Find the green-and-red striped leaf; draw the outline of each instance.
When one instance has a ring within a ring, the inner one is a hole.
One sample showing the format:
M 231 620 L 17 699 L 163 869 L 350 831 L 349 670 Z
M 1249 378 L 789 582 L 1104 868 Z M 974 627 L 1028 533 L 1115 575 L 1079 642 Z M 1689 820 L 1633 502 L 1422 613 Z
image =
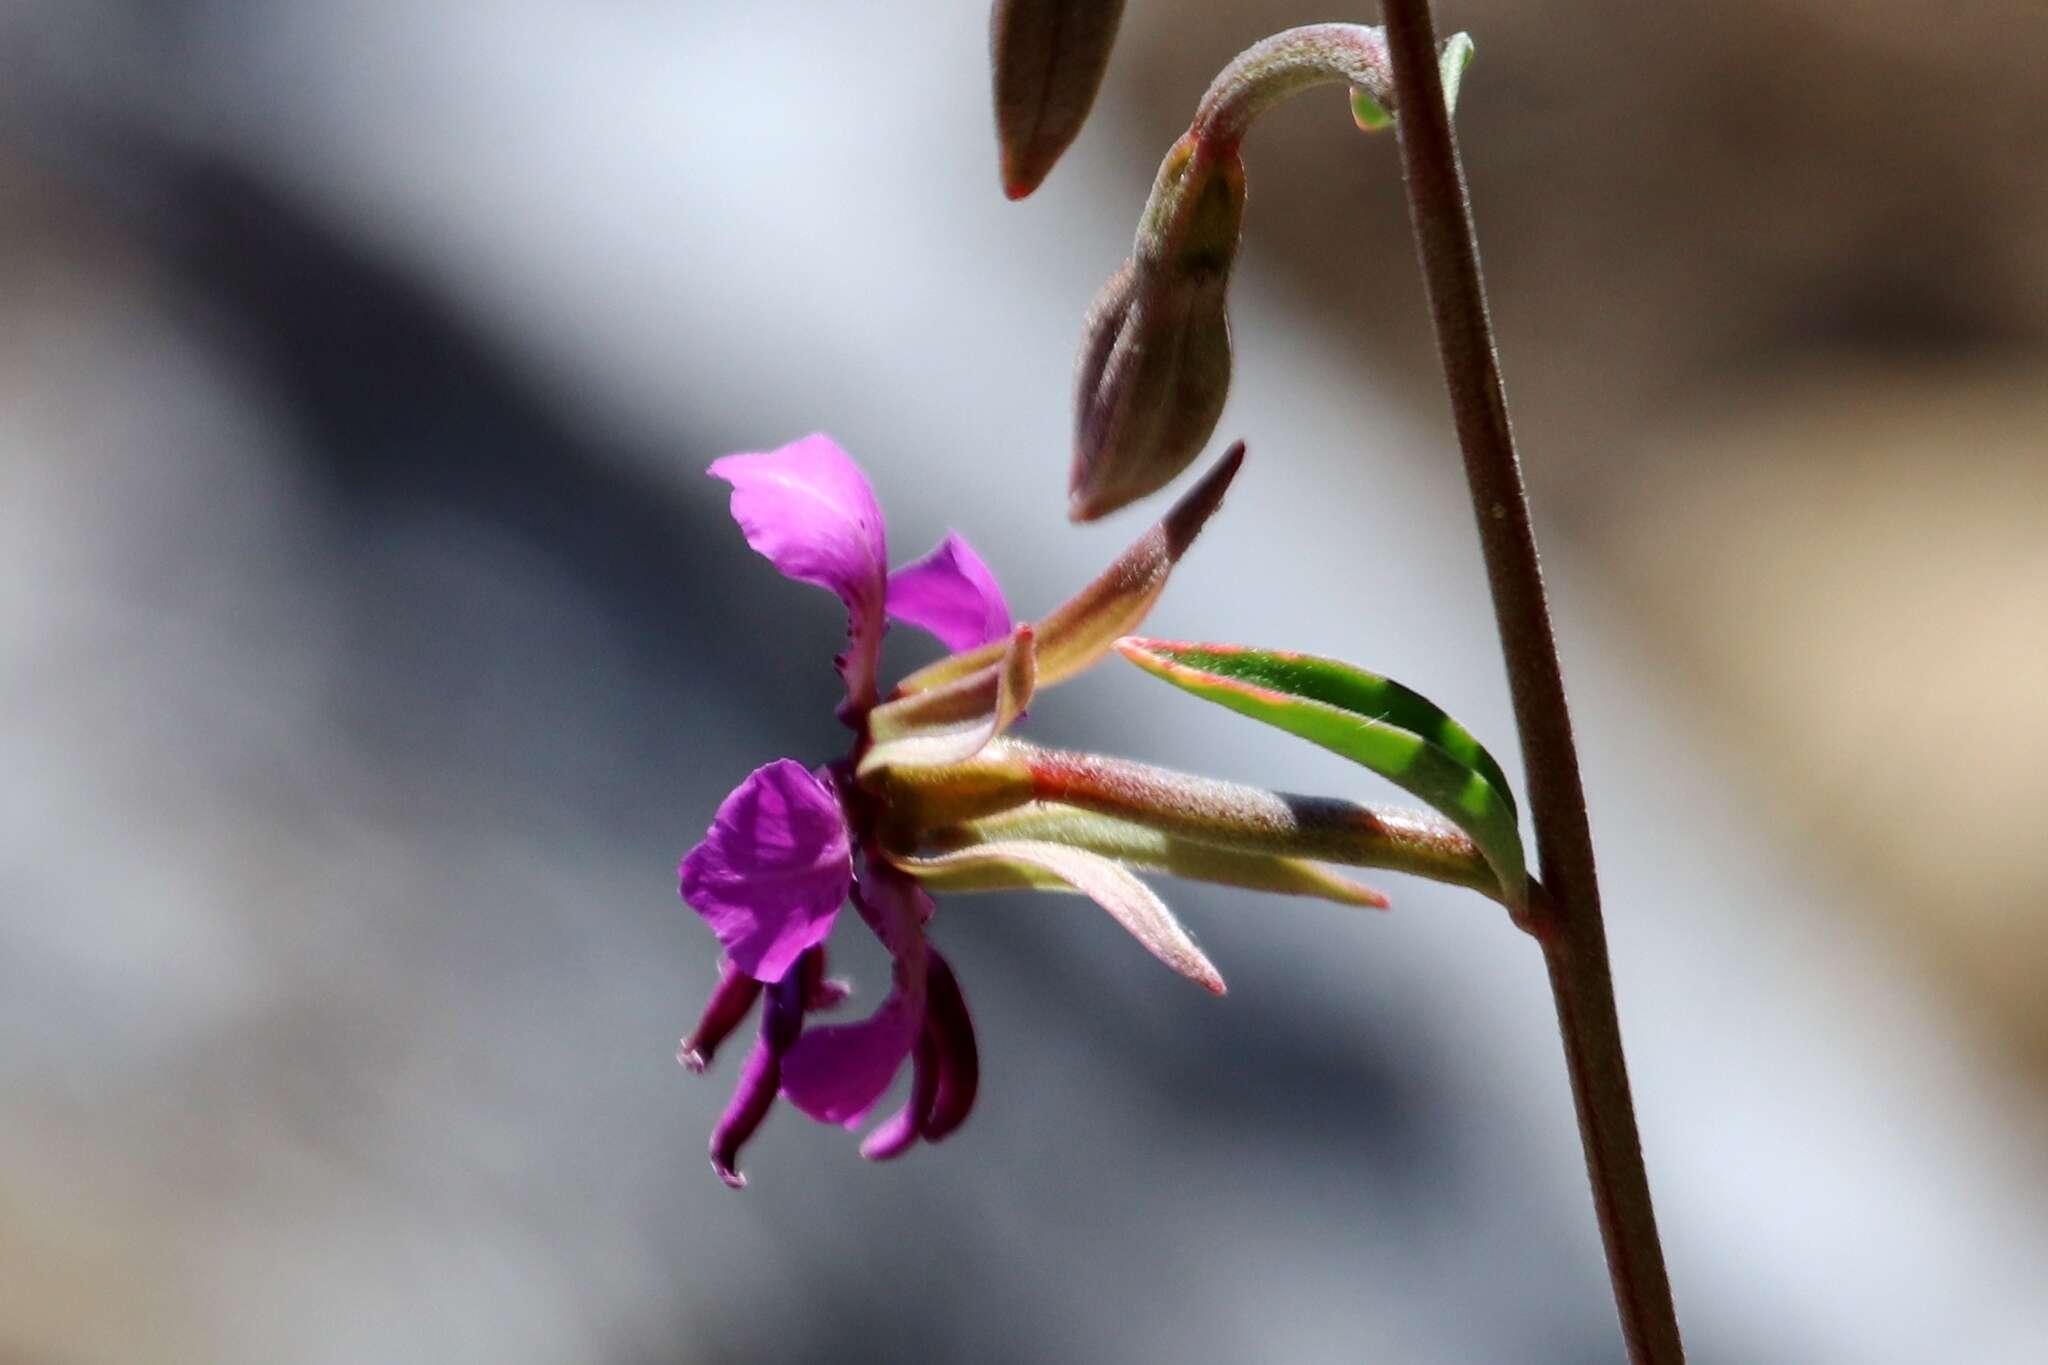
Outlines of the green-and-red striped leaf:
M 1131 637 L 1118 641 L 1116 649 L 1137 666 L 1196 695 L 1322 745 L 1391 780 L 1434 808 L 1468 834 L 1493 869 L 1509 906 L 1518 909 L 1526 903 L 1527 876 L 1515 804 L 1502 769 L 1469 732 L 1424 697 L 1391 680 L 1338 661 L 1313 656 L 1228 645 L 1194 644 Z

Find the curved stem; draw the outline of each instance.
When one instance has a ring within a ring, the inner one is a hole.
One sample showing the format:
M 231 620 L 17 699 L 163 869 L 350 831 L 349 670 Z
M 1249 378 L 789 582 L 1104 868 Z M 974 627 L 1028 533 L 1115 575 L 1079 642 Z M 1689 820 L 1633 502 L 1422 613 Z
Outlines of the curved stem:
M 1258 115 L 1302 90 L 1339 82 L 1363 88 L 1383 105 L 1393 103 L 1386 39 L 1381 30 L 1355 24 L 1325 23 L 1291 29 L 1264 39 L 1241 53 L 1218 74 L 1201 101 L 1190 129 L 1202 143 L 1234 150 Z
M 1398 114 L 1395 122 L 1403 159 L 1410 209 L 1496 612 L 1528 778 L 1532 824 L 1546 893 L 1529 926 L 1543 945 L 1618 1313 L 1631 1362 L 1641 1365 L 1671 1365 L 1684 1357 L 1641 1152 L 1620 1037 L 1579 765 L 1529 512 L 1500 379 L 1463 173 L 1441 92 L 1429 0 L 1384 0 Z

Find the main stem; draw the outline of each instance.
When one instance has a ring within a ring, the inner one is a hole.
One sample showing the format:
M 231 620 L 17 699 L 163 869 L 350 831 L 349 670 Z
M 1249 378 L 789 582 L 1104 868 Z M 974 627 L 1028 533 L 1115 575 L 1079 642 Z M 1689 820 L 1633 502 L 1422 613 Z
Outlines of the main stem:
M 1683 1352 L 1643 1161 L 1620 1036 L 1581 775 L 1531 522 L 1498 369 L 1463 172 L 1442 93 L 1429 0 L 1382 0 L 1395 86 L 1396 119 L 1410 210 L 1493 598 L 1525 764 L 1538 859 L 1545 890 L 1527 924 L 1543 946 L 1613 1291 L 1630 1360 L 1638 1365 L 1678 1365 Z

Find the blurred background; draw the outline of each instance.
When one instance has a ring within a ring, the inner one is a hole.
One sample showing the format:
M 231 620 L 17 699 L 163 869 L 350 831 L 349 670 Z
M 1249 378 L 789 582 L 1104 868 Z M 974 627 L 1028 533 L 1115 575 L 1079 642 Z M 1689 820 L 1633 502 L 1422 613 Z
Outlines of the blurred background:
M 716 972 L 712 939 L 674 896 L 673 866 L 744 772 L 778 755 L 831 756 L 839 607 L 747 553 L 704 464 L 828 428 L 867 466 L 904 559 L 959 528 L 1035 615 L 1095 572 L 1157 509 L 1077 530 L 1063 521 L 1070 369 L 1083 309 L 1122 256 L 1153 169 L 1216 67 L 1267 31 L 1332 15 L 1267 0 L 1133 1 L 1093 122 L 1038 196 L 1012 206 L 997 191 L 982 7 L 612 0 L 17 0 L 0 10 L 0 1362 L 86 1362 L 1612 1361 L 1621 1358 L 1539 958 L 1478 899 L 1390 878 L 1394 915 L 1168 886 L 1233 987 L 1216 1002 L 1160 970 L 1101 916 L 1066 898 L 952 898 L 934 923 L 978 1013 L 986 1089 L 962 1135 L 884 1167 L 785 1108 L 748 1151 L 745 1194 L 718 1185 L 703 1154 L 737 1059 L 693 1080 L 672 1058 Z M 1585 756 L 1643 1130 L 1688 1344 L 1699 1362 L 2036 1362 L 2048 1356 L 2048 862 L 2037 814 L 2048 797 L 2048 135 L 2042 6 L 1757 0 L 1687 7 L 1462 0 L 1439 12 L 1479 44 L 1458 117 Z M 1252 203 L 1233 296 L 1239 375 L 1218 439 L 1247 438 L 1252 462 L 1155 614 L 1156 633 L 1320 649 L 1393 673 L 1464 717 L 1518 775 L 1504 683 L 1406 227 L 1392 140 L 1361 137 L 1332 89 L 1275 112 L 1248 145 Z M 1291 789 L 1390 796 L 1334 759 L 1211 712 L 1111 663 L 1034 708 L 1038 734 Z M 847 944 L 864 1009 L 883 971 Z

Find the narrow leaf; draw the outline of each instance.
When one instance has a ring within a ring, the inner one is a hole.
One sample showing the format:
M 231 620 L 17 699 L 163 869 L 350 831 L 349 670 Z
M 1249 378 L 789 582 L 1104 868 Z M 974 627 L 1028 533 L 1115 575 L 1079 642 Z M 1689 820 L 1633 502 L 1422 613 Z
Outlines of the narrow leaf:
M 1245 446 L 1239 441 L 1181 498 L 1162 520 L 1147 530 L 1103 574 L 1036 624 L 1036 687 L 1050 687 L 1081 672 L 1108 653 L 1117 638 L 1137 628 L 1162 593 L 1172 570 L 1219 505 L 1242 464 Z M 986 669 L 1000 657 L 1002 645 L 992 644 L 945 658 L 909 676 L 897 687 L 898 696 L 923 692 L 952 683 Z
M 1035 687 L 1034 631 L 1029 625 L 1016 627 L 995 662 L 975 673 L 943 687 L 905 697 L 876 708 L 869 716 L 870 746 L 860 759 L 858 774 L 864 776 L 885 768 L 940 767 L 969 760 L 1018 719 L 1029 703 Z
M 1141 668 L 1203 698 L 1318 743 L 1390 779 L 1435 808 L 1469 835 L 1496 873 L 1511 908 L 1520 909 L 1526 898 L 1526 872 L 1514 801 L 1499 766 L 1468 732 L 1422 696 L 1390 680 L 1334 660 L 1284 652 L 1131 638 L 1117 642 L 1118 651 Z
M 1156 894 L 1128 870 L 1092 852 L 1052 843 L 1024 840 L 978 845 L 940 856 L 895 858 L 896 865 L 922 880 L 944 877 L 958 871 L 997 868 L 1018 879 L 1018 884 L 1039 885 L 1027 879 L 1042 873 L 1092 899 L 1122 925 L 1145 948 L 1174 971 L 1217 995 L 1225 993 L 1223 979 Z
M 1357 907 L 1388 908 L 1385 895 L 1305 859 L 1248 852 L 1197 842 L 1129 821 L 1057 803 L 1036 802 L 1017 810 L 929 832 L 927 843 L 943 851 L 1018 840 L 1056 843 L 1089 851 L 1139 871 L 1159 872 L 1192 880 L 1284 895 L 1314 897 Z M 1028 869 L 1028 880 L 1018 881 L 997 865 L 984 865 L 945 883 L 947 890 L 1011 889 L 1023 885 L 1046 888 L 1052 876 L 1038 869 Z

